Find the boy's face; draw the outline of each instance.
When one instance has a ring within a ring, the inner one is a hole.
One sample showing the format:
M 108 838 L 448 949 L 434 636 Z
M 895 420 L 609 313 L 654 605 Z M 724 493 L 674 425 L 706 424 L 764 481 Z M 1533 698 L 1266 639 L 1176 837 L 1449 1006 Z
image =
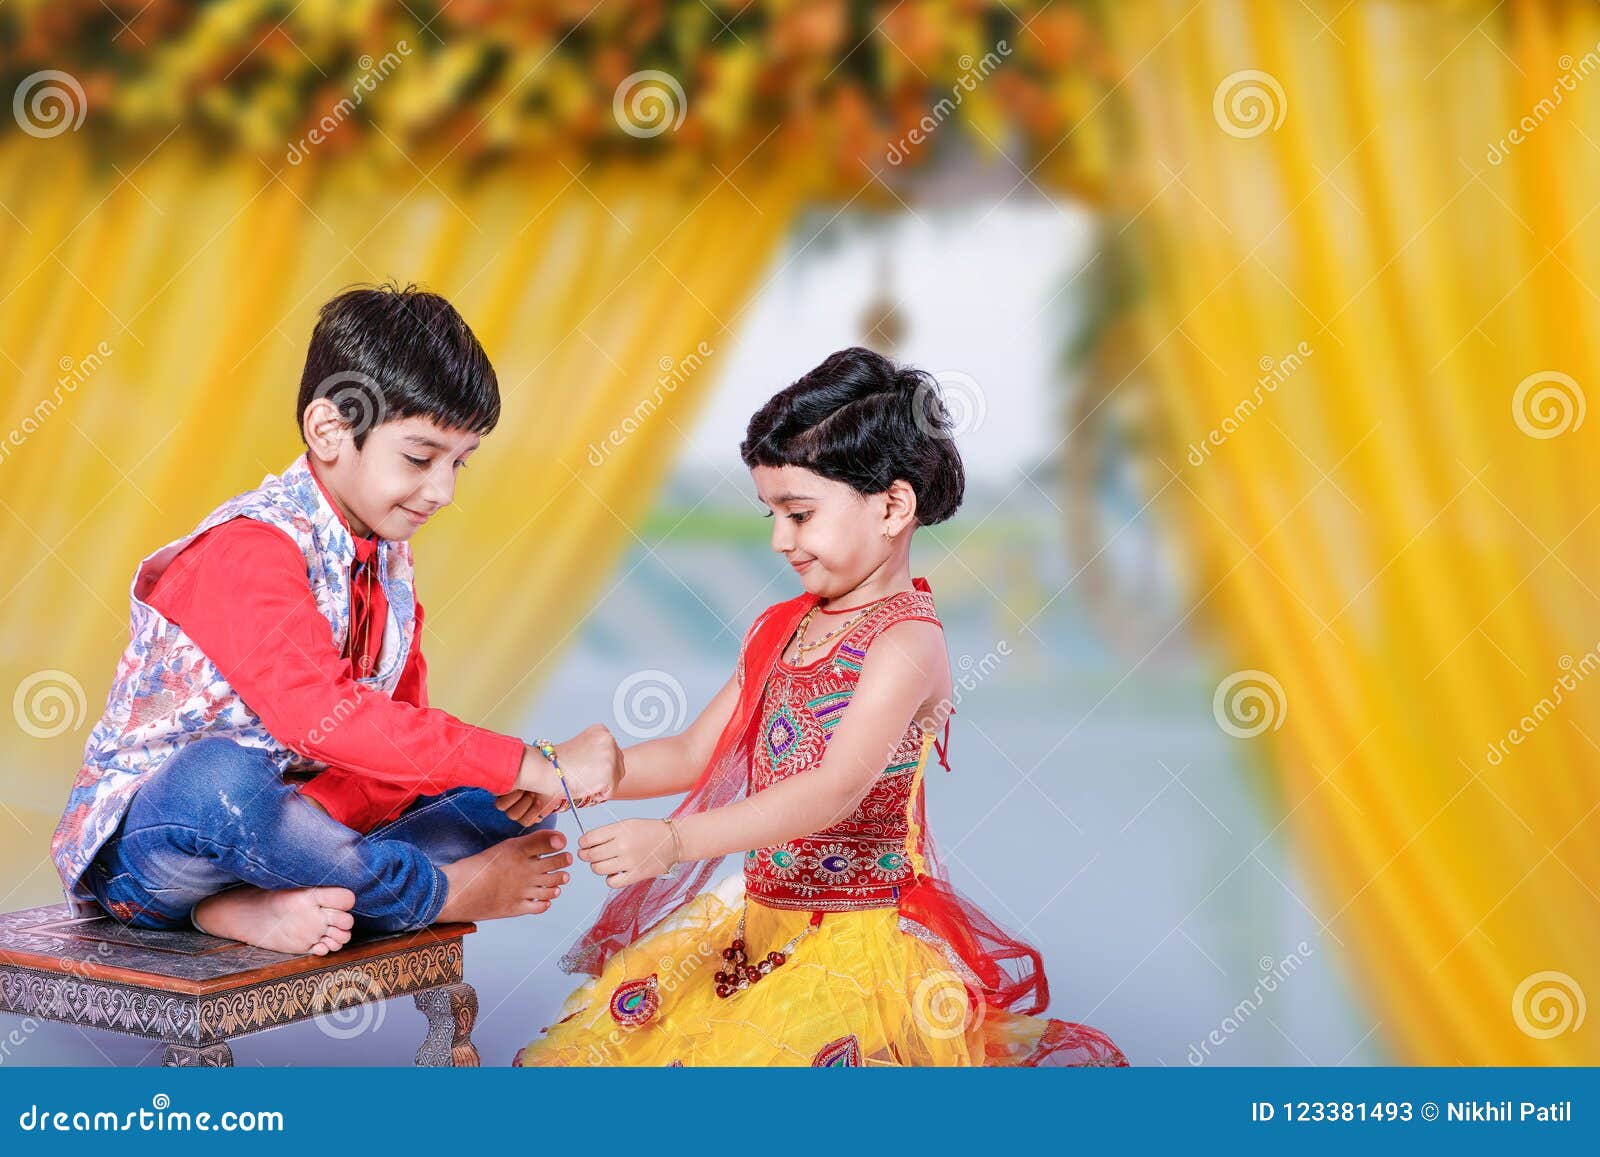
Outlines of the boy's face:
M 374 534 L 391 541 L 407 541 L 436 511 L 452 502 L 457 475 L 481 441 L 476 432 L 443 428 L 427 417 L 416 416 L 384 422 L 371 430 L 358 451 L 348 430 L 315 432 L 308 439 L 321 478 L 358 537 Z

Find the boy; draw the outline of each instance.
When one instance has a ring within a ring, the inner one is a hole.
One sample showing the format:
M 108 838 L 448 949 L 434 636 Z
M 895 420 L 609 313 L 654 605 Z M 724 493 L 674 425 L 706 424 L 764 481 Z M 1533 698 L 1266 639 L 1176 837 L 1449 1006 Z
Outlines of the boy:
M 551 761 L 519 739 L 474 727 L 428 705 L 409 537 L 451 499 L 457 472 L 499 420 L 497 377 L 468 325 L 443 298 L 414 288 L 384 287 L 346 291 L 322 307 L 310 343 L 296 408 L 306 452 L 283 473 L 221 505 L 190 535 L 146 558 L 133 578 L 130 640 L 51 847 L 73 910 L 103 910 L 141 929 L 187 927 L 283 952 L 325 954 L 347 943 L 353 930 L 380 932 L 545 911 L 568 879 L 564 837 L 550 828 L 566 797 Z M 574 798 L 607 799 L 621 773 L 620 752 L 606 729 L 595 725 L 558 748 Z

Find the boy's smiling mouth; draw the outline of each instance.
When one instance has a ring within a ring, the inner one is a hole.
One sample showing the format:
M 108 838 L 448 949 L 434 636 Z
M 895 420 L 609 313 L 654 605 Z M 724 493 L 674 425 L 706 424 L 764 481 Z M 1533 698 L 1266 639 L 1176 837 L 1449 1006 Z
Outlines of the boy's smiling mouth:
M 397 507 L 419 526 L 425 523 L 432 515 L 422 514 L 402 505 Z

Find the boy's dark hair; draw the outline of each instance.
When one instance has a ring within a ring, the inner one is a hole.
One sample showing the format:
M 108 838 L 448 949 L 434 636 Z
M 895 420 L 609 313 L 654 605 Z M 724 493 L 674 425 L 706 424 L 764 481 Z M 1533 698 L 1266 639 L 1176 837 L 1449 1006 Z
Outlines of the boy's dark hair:
M 304 410 L 317 397 L 331 398 L 354 433 L 354 444 L 360 449 L 369 430 L 385 422 L 422 414 L 446 428 L 471 430 L 481 435 L 492 431 L 500 416 L 500 400 L 496 375 L 483 348 L 460 314 L 443 297 L 408 284 L 403 288 L 392 284 L 348 289 L 322 305 L 309 344 L 295 414 L 303 432 Z
M 964 491 L 964 469 L 954 442 L 951 419 L 933 375 L 911 366 L 899 366 L 871 350 L 858 347 L 838 351 L 767 402 L 751 419 L 740 453 L 747 467 L 796 465 L 849 485 L 862 495 L 885 493 L 896 478 L 908 482 L 917 496 L 917 523 L 930 526 L 950 518 L 960 506 Z

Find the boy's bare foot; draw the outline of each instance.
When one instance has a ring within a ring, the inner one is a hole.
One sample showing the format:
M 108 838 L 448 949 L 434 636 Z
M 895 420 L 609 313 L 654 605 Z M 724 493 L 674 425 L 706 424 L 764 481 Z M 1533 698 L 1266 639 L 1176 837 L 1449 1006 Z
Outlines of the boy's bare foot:
M 354 920 L 351 910 L 355 902 L 354 892 L 342 887 L 318 887 L 270 890 L 243 885 L 200 900 L 193 910 L 193 921 L 207 933 L 283 953 L 323 955 L 336 951 L 349 941 Z
M 544 912 L 560 892 L 560 887 L 569 881 L 569 874 L 560 870 L 572 864 L 572 854 L 558 854 L 566 842 L 564 835 L 552 829 L 540 831 L 502 841 L 477 854 L 441 867 L 448 882 L 447 900 L 436 919 L 440 922 L 483 920 Z

